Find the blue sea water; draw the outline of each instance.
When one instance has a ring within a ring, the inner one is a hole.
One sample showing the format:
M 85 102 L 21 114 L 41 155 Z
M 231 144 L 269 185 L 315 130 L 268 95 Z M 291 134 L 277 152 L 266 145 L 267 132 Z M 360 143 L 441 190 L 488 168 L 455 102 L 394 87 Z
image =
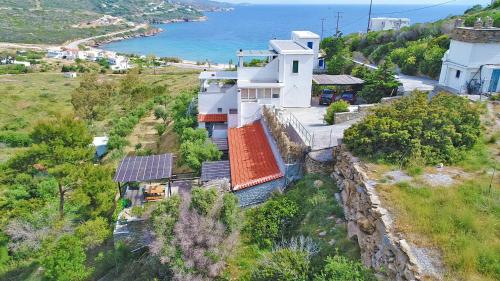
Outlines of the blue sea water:
M 324 18 L 324 36 L 335 34 L 336 18 L 337 12 L 342 12 L 339 22 L 339 29 L 345 34 L 366 31 L 368 18 L 368 5 L 250 5 L 248 6 L 237 6 L 234 11 L 207 13 L 208 20 L 203 22 L 176 23 L 157 25 L 165 31 L 156 36 L 144 38 L 137 38 L 106 44 L 104 49 L 127 53 L 175 57 L 196 61 L 203 61 L 208 60 L 212 62 L 225 63 L 236 58 L 236 51 L 240 49 L 267 49 L 268 40 L 275 38 L 282 39 L 289 39 L 292 30 L 309 30 L 321 34 L 321 19 Z M 429 8 L 416 5 L 374 5 L 373 10 L 373 17 L 409 17 L 412 23 L 431 22 L 452 15 L 462 14 L 467 6 L 448 5 Z

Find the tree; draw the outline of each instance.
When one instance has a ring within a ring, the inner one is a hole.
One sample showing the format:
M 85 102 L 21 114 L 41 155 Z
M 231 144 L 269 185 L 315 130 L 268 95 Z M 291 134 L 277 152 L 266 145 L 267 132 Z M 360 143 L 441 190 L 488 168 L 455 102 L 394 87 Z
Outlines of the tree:
M 148 67 L 152 67 L 154 72 L 154 75 L 156 75 L 156 56 L 154 54 L 150 54 L 146 56 L 146 60 Z
M 102 217 L 96 217 L 95 219 L 87 221 L 75 228 L 75 235 L 83 244 L 87 249 L 91 249 L 103 243 L 107 239 L 111 236 L 111 232 L 109 226 L 109 222 Z
M 194 142 L 190 141 L 186 141 L 181 144 L 180 151 L 181 158 L 180 163 L 185 164 L 193 170 L 199 173 L 201 169 L 201 164 L 206 161 L 213 161 L 220 160 L 222 153 L 218 149 L 216 145 L 212 143 L 207 141 L 203 142 L 199 141 Z
M 345 39 L 341 37 L 329 37 L 324 39 L 321 43 L 321 49 L 325 51 L 328 71 L 329 74 L 340 74 L 349 73 L 351 68 L 353 67 L 353 63 L 350 59 L 350 53 L 348 48 L 345 43 Z
M 78 116 L 90 122 L 101 116 L 108 107 L 110 98 L 114 90 L 114 86 L 112 83 L 104 81 L 99 81 L 98 75 L 95 73 L 91 73 L 87 74 L 84 74 L 79 86 L 72 94 L 71 101 L 77 115 Z
M 393 70 L 393 65 L 390 60 L 386 60 L 374 71 L 367 74 L 363 88 L 358 94 L 365 99 L 369 103 L 374 103 L 379 102 L 383 97 L 390 96 L 396 93 L 397 89 L 400 84 L 395 77 L 395 73 Z
M 314 277 L 314 281 L 375 281 L 377 280 L 373 274 L 360 263 L 355 261 L 352 261 L 342 256 L 327 257 L 325 268 L 321 272 Z
M 309 271 L 310 269 L 310 262 L 308 253 L 301 251 L 285 248 L 283 249 L 279 249 L 268 254 L 260 261 L 255 269 L 252 273 L 251 278 L 252 281 L 262 281 L 285 280 L 292 280 L 303 281 L 308 280 Z
M 73 281 L 86 280 L 90 275 L 93 269 L 86 267 L 86 256 L 84 248 L 81 241 L 77 237 L 67 234 L 65 234 L 56 241 L 49 244 L 41 258 L 41 264 L 44 268 L 44 275 L 48 280 L 65 281 Z
M 157 132 L 158 136 L 160 136 L 161 137 L 165 132 L 167 128 L 165 124 L 163 123 L 159 123 L 155 125 L 155 128 Z
M 168 113 L 164 106 L 156 106 L 154 109 L 154 114 L 156 119 L 161 119 L 166 123 L 168 119 L 169 118 Z

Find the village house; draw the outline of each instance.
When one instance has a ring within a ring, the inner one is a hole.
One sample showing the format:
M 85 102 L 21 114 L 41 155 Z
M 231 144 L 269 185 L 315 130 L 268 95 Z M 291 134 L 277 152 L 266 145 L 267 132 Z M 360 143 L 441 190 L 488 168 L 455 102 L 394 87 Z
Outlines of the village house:
M 261 119 L 263 105 L 279 109 L 290 108 L 307 108 L 311 106 L 312 79 L 313 71 L 324 66 L 319 54 L 320 36 L 308 31 L 293 31 L 291 40 L 270 40 L 268 50 L 241 50 L 237 52 L 238 62 L 238 71 L 229 71 L 215 72 L 205 71 L 200 74 L 200 91 L 198 95 L 198 127 L 207 129 L 210 135 L 215 141 L 227 138 L 227 145 L 229 149 L 229 162 L 207 162 L 202 169 L 202 178 L 226 177 L 231 179 L 231 190 L 240 198 L 240 205 L 246 206 L 262 202 L 275 190 L 284 189 L 286 182 L 286 166 L 266 125 Z
M 491 18 L 487 18 L 485 26 L 479 18 L 474 27 L 462 27 L 461 22 L 457 23 L 458 27 L 454 29 L 451 35 L 450 49 L 444 55 L 439 81 L 439 85 L 449 91 L 461 94 L 479 94 L 491 92 L 500 92 L 500 86 L 499 80 L 500 76 L 500 28 L 493 27 L 493 22 Z
M 381 17 L 377 17 L 375 18 L 371 18 L 370 21 L 370 31 L 396 30 L 399 30 L 404 27 L 409 27 L 410 25 L 410 19 L 408 18 L 393 18 Z

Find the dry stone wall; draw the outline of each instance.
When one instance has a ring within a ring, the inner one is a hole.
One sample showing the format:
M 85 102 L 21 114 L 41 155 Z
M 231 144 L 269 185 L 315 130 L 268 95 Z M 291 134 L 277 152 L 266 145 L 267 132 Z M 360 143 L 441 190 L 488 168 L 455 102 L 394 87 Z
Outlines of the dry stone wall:
M 333 149 L 334 171 L 331 176 L 336 180 L 340 190 L 340 199 L 343 206 L 347 222 L 348 234 L 350 238 L 356 238 L 361 249 L 362 260 L 365 265 L 372 268 L 389 280 L 405 281 L 422 280 L 437 280 L 441 279 L 430 264 L 432 264 L 431 259 L 426 257 L 422 250 L 397 235 L 393 228 L 393 222 L 390 214 L 381 204 L 375 189 L 376 183 L 368 178 L 362 163 L 358 158 L 354 157 L 341 145 Z

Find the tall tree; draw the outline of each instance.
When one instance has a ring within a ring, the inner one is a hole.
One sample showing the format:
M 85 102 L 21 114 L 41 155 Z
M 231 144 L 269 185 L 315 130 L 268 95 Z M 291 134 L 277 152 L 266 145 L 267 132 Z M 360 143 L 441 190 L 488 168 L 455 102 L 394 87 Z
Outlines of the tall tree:
M 110 98 L 114 91 L 114 86 L 111 82 L 101 81 L 96 73 L 90 73 L 88 74 L 84 74 L 79 86 L 72 94 L 71 101 L 77 115 L 82 118 L 90 122 L 96 119 L 102 115 L 104 110 L 108 107 Z

